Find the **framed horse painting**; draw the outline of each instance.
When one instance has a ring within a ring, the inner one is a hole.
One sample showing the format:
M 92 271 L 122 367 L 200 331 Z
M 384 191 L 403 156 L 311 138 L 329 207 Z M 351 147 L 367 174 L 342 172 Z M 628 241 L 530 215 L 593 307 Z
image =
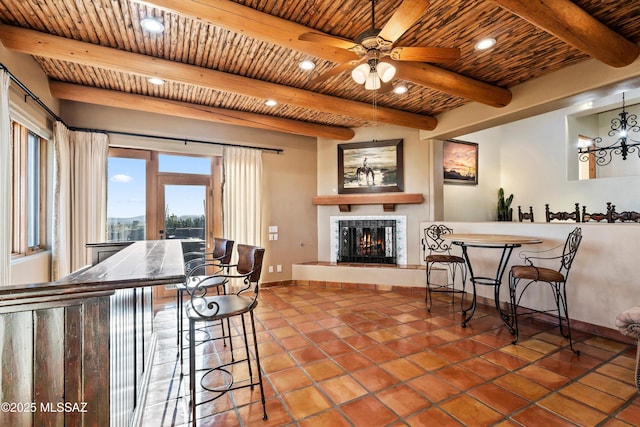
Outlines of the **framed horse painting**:
M 359 142 L 358 143 L 338 144 L 338 194 L 361 193 L 403 192 L 403 158 L 402 139 L 393 139 L 393 140 Z

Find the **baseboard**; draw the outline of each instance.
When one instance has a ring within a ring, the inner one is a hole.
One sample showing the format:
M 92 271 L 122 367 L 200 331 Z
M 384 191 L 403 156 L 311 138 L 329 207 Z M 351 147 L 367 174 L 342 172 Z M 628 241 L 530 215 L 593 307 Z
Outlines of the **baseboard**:
M 412 286 L 360 283 L 349 283 L 307 280 L 288 280 L 277 282 L 271 282 L 261 285 L 265 287 L 282 286 L 301 286 L 321 288 L 344 289 L 358 289 L 383 292 L 395 292 L 406 296 L 419 297 L 424 297 L 426 291 L 424 286 L 419 288 Z M 629 337 L 623 335 L 616 329 L 606 327 L 592 324 L 586 322 L 570 319 L 572 330 L 584 332 L 593 335 L 629 344 L 635 345 L 636 341 Z M 535 319 L 546 323 L 555 324 L 555 317 L 542 314 L 537 314 Z M 495 307 L 494 299 L 485 297 L 477 296 L 477 303 L 493 307 Z

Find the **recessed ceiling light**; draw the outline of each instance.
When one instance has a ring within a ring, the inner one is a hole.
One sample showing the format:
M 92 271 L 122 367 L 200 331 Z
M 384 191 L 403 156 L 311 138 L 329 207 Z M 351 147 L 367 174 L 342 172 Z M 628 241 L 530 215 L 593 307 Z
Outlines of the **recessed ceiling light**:
M 396 83 L 398 84 L 394 84 L 393 91 L 396 94 L 404 94 L 408 92 L 408 90 L 407 86 L 403 83 Z
M 476 43 L 475 48 L 477 50 L 484 50 L 488 49 L 492 47 L 496 44 L 496 40 L 492 38 L 485 38 Z
M 158 33 L 164 31 L 165 27 L 164 26 L 157 18 L 153 17 L 144 17 L 140 22 L 141 26 L 146 30 L 149 32 L 154 33 Z
M 148 79 L 148 82 L 154 85 L 162 85 L 166 82 L 163 79 L 155 77 L 153 77 Z
M 272 107 L 277 105 L 277 101 L 270 99 L 269 99 L 264 102 L 264 104 L 267 106 Z
M 309 60 L 304 60 L 299 63 L 299 67 L 303 70 L 308 71 L 312 70 L 315 68 L 315 64 L 313 61 Z

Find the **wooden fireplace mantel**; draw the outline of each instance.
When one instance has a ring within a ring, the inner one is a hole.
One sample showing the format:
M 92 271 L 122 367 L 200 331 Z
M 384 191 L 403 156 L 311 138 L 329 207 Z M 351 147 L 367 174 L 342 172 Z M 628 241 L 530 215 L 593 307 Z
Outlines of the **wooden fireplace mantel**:
M 423 201 L 423 195 L 420 193 L 382 193 L 380 194 L 349 194 L 322 196 L 315 196 L 313 199 L 313 205 L 338 205 L 340 212 L 351 212 L 351 205 L 382 204 L 384 212 L 394 212 L 396 204 L 421 204 Z

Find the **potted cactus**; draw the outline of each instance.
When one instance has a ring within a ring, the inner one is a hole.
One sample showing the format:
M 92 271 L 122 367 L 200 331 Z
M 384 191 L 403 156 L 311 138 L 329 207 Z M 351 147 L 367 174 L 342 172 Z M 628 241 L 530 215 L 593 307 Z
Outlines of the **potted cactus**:
M 512 194 L 507 198 L 504 197 L 504 191 L 501 187 L 498 192 L 497 217 L 497 221 L 512 221 L 512 217 L 513 209 L 511 208 L 511 204 L 514 196 Z

